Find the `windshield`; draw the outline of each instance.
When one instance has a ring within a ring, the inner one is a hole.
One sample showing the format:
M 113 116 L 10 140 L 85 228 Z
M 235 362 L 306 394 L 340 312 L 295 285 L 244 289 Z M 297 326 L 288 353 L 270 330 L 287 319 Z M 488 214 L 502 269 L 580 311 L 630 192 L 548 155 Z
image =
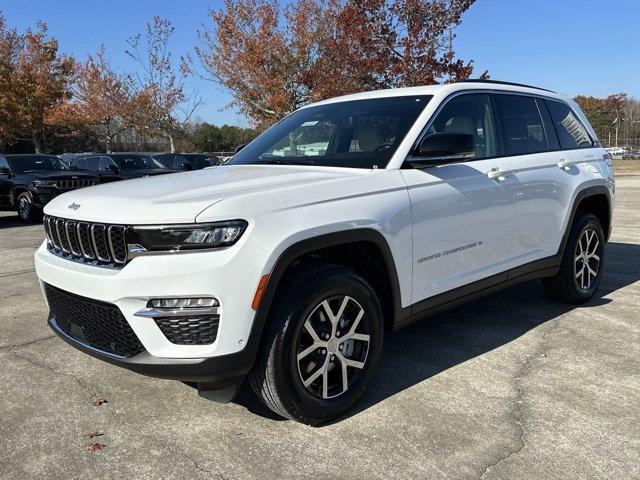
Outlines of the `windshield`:
M 405 96 L 340 102 L 300 109 L 273 126 L 235 155 L 227 164 L 257 164 L 261 163 L 294 164 L 364 168 L 384 168 L 411 126 L 430 100 L 431 96 Z
M 161 164 L 148 155 L 142 155 L 128 154 L 124 155 L 121 154 L 117 155 L 112 155 L 111 157 L 116 163 L 120 169 L 124 171 L 131 170 L 139 170 L 163 168 Z
M 6 158 L 13 172 L 17 174 L 41 171 L 63 171 L 67 169 L 60 159 L 54 156 L 48 155 L 22 155 L 20 156 L 7 156 Z

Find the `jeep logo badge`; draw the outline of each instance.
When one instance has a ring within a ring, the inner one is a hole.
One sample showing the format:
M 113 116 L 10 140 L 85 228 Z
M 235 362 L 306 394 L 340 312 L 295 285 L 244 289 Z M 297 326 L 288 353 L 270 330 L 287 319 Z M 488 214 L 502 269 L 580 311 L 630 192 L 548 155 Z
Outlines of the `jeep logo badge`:
M 81 206 L 80 204 L 76 204 L 75 202 L 68 206 L 68 208 L 74 210 L 74 211 L 78 210 Z

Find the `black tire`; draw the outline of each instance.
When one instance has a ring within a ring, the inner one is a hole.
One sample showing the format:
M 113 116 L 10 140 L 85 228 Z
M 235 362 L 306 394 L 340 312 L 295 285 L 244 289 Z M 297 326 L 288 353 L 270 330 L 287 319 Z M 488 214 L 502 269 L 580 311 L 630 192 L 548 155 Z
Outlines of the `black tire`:
M 543 285 L 546 292 L 553 300 L 569 304 L 580 304 L 590 300 L 598 288 L 601 281 L 604 263 L 605 251 L 605 238 L 602 226 L 598 218 L 590 213 L 579 213 L 572 227 L 558 273 L 554 277 L 543 278 Z M 580 252 L 592 249 L 595 256 L 588 259 Z M 587 242 L 590 234 L 591 241 Z M 591 272 L 596 271 L 595 277 Z
M 254 391 L 267 407 L 280 416 L 311 425 L 320 425 L 345 413 L 361 398 L 373 375 L 379 359 L 383 340 L 383 321 L 381 308 L 374 290 L 361 276 L 351 269 L 327 264 L 309 264 L 296 268 L 280 288 L 270 312 L 261 347 L 249 380 Z M 327 342 L 324 348 L 302 343 L 312 338 L 305 323 L 314 322 L 313 330 L 319 339 Z M 324 368 L 325 373 L 321 373 L 319 392 L 314 392 L 318 387 L 318 379 L 305 387 L 305 382 Z M 366 334 L 357 333 L 358 338 L 369 336 L 368 344 L 363 340 L 350 340 L 352 333 L 363 328 Z M 343 369 L 347 371 L 347 389 L 330 399 L 328 395 L 344 388 Z M 363 366 L 357 368 L 345 365 L 357 355 Z M 329 310 L 334 311 L 333 320 L 327 316 L 324 300 L 328 300 Z M 349 320 L 349 316 L 357 317 L 362 310 L 361 321 Z M 340 334 L 351 336 L 347 340 L 338 338 Z M 309 366 L 320 366 L 315 370 L 305 370 Z M 312 350 L 299 361 L 298 356 Z M 346 307 L 333 309 L 344 302 Z M 332 330 L 333 322 L 338 326 Z M 331 337 L 325 340 L 325 334 Z
M 38 208 L 34 206 L 29 195 L 26 192 L 19 195 L 17 201 L 17 212 L 19 217 L 23 222 L 28 223 L 34 223 L 40 220 L 41 216 L 41 212 Z

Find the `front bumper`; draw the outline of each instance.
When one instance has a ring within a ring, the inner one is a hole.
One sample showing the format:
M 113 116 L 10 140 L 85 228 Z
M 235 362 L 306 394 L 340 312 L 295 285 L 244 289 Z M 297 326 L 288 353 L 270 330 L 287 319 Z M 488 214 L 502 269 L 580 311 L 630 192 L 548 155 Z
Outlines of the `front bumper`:
M 50 327 L 69 344 L 95 357 L 145 375 L 191 382 L 205 382 L 224 383 L 248 373 L 254 358 L 261 332 L 254 328 L 255 313 L 251 308 L 251 303 L 266 260 L 266 251 L 242 239 L 234 247 L 215 251 L 134 257 L 123 269 L 112 269 L 78 263 L 54 255 L 48 251 L 45 242 L 35 253 L 35 266 L 40 282 L 82 297 L 112 304 L 118 308 L 144 348 L 144 352 L 130 358 L 123 358 L 100 351 L 64 333 L 55 323 L 55 318 L 48 319 Z M 220 322 L 215 342 L 205 345 L 180 345 L 170 342 L 153 320 L 134 315 L 145 307 L 150 299 L 175 296 L 213 296 L 220 301 Z
M 137 373 L 152 377 L 198 383 L 206 383 L 209 389 L 223 388 L 241 381 L 250 370 L 253 363 L 259 342 L 259 338 L 253 338 L 247 343 L 247 347 L 237 353 L 215 357 L 205 358 L 185 358 L 181 359 L 156 357 L 145 351 L 131 358 L 123 358 L 110 355 L 81 342 L 65 333 L 58 327 L 54 318 L 50 317 L 48 323 L 52 330 L 62 339 L 75 348 L 103 361 L 128 369 Z

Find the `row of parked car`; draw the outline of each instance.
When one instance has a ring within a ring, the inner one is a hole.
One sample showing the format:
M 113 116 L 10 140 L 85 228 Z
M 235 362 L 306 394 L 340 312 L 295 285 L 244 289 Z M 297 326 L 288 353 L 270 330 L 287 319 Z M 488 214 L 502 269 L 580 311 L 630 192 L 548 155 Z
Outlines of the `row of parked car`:
M 16 211 L 21 219 L 26 222 L 34 222 L 40 220 L 43 207 L 54 197 L 64 192 L 97 184 L 205 168 L 221 164 L 223 160 L 211 154 L 188 153 L 162 153 L 158 154 L 138 153 L 119 153 L 103 154 L 89 153 L 58 156 L 41 154 L 0 155 L 0 211 Z

